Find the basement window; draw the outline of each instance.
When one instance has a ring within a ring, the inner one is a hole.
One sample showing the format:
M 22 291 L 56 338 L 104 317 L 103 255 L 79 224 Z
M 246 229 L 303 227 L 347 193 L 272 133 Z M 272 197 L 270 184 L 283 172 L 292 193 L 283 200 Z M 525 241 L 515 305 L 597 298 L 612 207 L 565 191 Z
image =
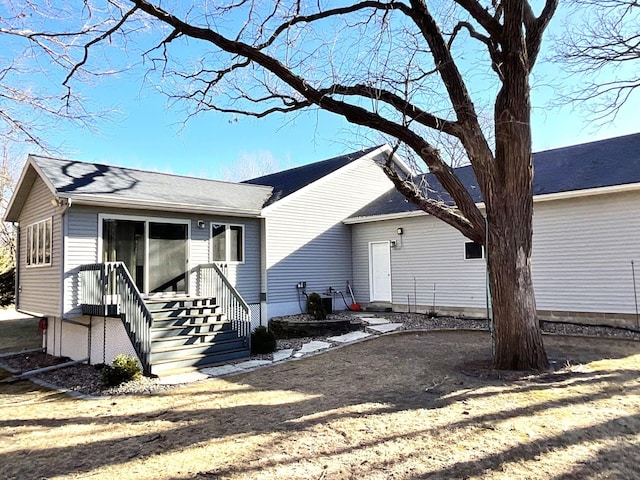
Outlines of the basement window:
M 480 259 L 484 258 L 484 249 L 483 245 L 476 242 L 465 242 L 465 259 Z
M 217 224 L 211 224 L 211 257 L 213 262 L 243 263 L 244 259 L 244 227 L 241 225 Z
M 40 266 L 51 265 L 52 257 L 52 218 L 47 219 L 26 226 L 26 266 Z

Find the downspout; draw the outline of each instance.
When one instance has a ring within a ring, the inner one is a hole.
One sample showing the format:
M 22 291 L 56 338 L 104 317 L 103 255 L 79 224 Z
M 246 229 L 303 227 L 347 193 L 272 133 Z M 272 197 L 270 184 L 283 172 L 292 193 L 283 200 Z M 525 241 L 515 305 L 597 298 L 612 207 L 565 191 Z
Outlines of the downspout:
M 268 325 L 268 309 L 267 305 L 268 285 L 266 263 L 267 265 L 267 251 L 266 218 L 260 216 L 259 220 L 260 228 L 260 277 L 261 281 L 260 288 L 260 326 L 264 325 Z
M 64 317 L 65 285 L 66 260 L 66 253 L 68 230 L 68 217 L 67 212 L 71 205 L 71 199 L 67 199 L 66 205 L 60 216 L 62 224 L 60 258 L 60 276 L 61 280 L 60 303 L 59 314 L 61 319 Z
M 19 310 L 20 306 L 20 276 L 21 242 L 20 227 L 19 222 L 16 228 L 16 222 L 13 222 L 14 229 L 17 233 L 16 234 L 16 243 L 15 266 L 15 274 L 14 293 L 15 301 L 14 301 L 16 310 Z

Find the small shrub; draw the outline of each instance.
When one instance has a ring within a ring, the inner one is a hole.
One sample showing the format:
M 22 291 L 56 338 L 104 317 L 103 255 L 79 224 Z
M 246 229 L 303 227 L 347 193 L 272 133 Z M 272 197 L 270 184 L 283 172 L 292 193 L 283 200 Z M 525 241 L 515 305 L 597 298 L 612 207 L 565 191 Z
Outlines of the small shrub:
M 322 320 L 326 319 L 327 314 L 323 304 L 322 299 L 319 294 L 314 292 L 310 294 L 307 298 L 307 313 L 311 315 L 316 320 Z
M 139 379 L 142 374 L 137 359 L 129 355 L 121 354 L 114 358 L 111 366 L 105 365 L 102 371 L 102 377 L 103 383 L 107 386 L 116 386 L 129 381 Z
M 277 348 L 276 336 L 264 326 L 258 326 L 253 332 L 251 336 L 251 354 L 266 354 L 274 352 Z

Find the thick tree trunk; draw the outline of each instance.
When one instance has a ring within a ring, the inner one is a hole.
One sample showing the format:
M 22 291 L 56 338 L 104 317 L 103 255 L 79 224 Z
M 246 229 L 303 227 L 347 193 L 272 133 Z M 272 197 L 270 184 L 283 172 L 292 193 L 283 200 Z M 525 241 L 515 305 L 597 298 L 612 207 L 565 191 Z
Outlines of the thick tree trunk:
M 522 27 L 524 2 L 517 0 L 506 0 L 503 4 L 505 21 L 501 45 L 503 54 L 501 69 L 503 73 L 502 87 L 497 96 L 494 115 L 496 140 L 495 163 L 485 193 L 488 227 L 487 247 L 490 284 L 494 319 L 494 363 L 497 368 L 514 370 L 545 369 L 549 367 L 538 322 L 531 270 L 533 203 L 533 173 L 530 118 L 529 77 L 529 60 Z
M 487 241 L 489 270 L 494 326 L 494 366 L 499 369 L 516 370 L 541 370 L 549 367 L 537 318 L 536 306 L 531 273 L 531 224 L 530 217 L 522 212 L 513 212 L 511 208 L 499 208 L 489 213 L 489 233 Z M 518 202 L 525 203 L 527 199 L 513 198 L 511 200 L 503 199 L 502 205 L 510 205 Z M 518 192 L 509 192 L 518 197 L 523 196 Z

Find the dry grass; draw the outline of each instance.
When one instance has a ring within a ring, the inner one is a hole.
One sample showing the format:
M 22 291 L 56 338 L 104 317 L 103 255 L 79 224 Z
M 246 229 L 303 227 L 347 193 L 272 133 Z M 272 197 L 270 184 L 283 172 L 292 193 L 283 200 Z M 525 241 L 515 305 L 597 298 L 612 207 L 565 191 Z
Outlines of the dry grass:
M 487 357 L 488 336 L 481 332 L 412 333 L 378 338 L 316 356 L 234 377 L 198 383 L 157 396 L 86 400 L 76 400 L 23 383 L 0 387 L 0 469 L 2 478 L 209 479 L 357 479 L 472 478 L 535 479 L 640 478 L 640 467 L 636 458 L 640 448 L 640 358 L 637 341 L 546 337 L 548 353 L 559 362 L 574 365 L 554 374 L 502 380 L 463 375 L 457 367 L 463 361 L 479 361 Z
M 28 318 L 29 319 L 9 320 L 4 320 L 0 321 L 0 354 L 42 347 L 42 336 L 38 329 L 38 319 Z

